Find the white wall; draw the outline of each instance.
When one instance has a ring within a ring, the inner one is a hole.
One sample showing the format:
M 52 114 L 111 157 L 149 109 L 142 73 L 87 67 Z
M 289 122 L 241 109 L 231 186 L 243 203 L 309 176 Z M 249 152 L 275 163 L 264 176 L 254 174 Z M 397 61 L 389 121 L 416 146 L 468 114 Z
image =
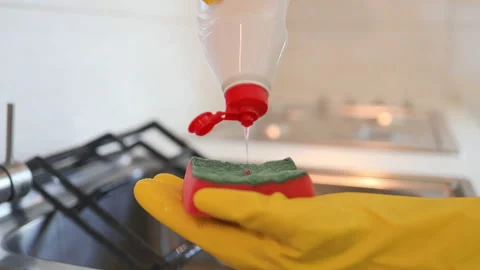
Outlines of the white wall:
M 39 153 L 43 154 L 82 142 L 110 130 L 119 130 L 141 124 L 152 119 L 160 120 L 169 127 L 180 133 L 186 130 L 189 120 L 198 113 L 212 108 L 211 102 L 221 100 L 221 95 L 204 59 L 198 43 L 191 9 L 183 9 L 177 4 L 170 6 L 181 1 L 63 1 L 23 1 L 34 3 L 44 3 L 53 5 L 8 4 L 12 1 L 0 1 L 0 123 L 4 123 L 5 115 L 4 104 L 8 101 L 16 103 L 16 155 L 22 159 Z M 4 152 L 4 124 L 0 126 L 0 153 Z M 167 2 L 168 11 L 158 2 Z M 207 96 L 199 89 L 212 92 Z M 60 2 L 65 8 L 58 8 Z
M 455 18 L 455 23 L 453 29 L 453 35 L 454 45 L 452 48 L 452 79 L 455 89 L 462 93 L 465 106 L 476 116 L 480 123 L 480 32 L 480 0 L 456 0 L 452 7 Z
M 6 116 L 2 107 L 8 100 L 17 104 L 16 155 L 21 159 L 77 144 L 108 130 L 117 131 L 155 118 L 179 133 L 184 133 L 191 118 L 201 111 L 221 109 L 222 97 L 204 58 L 196 36 L 194 16 L 195 1 L 129 0 L 0 0 L 0 124 Z M 350 98 L 368 101 L 379 97 L 391 102 L 402 102 L 407 98 L 421 104 L 439 104 L 464 100 L 467 105 L 474 110 L 480 106 L 479 80 L 480 60 L 480 0 L 348 0 L 342 1 L 292 0 L 289 16 L 290 43 L 278 75 L 272 98 L 273 102 L 309 102 L 322 95 L 339 100 Z M 0 154 L 3 153 L 4 127 L 0 125 Z
M 292 2 L 289 24 L 291 42 L 276 86 L 282 93 L 281 99 L 304 101 L 311 100 L 313 96 L 325 95 L 338 100 L 350 98 L 368 102 L 381 97 L 390 102 L 400 103 L 407 99 L 428 103 L 442 102 L 452 96 L 448 78 L 450 53 L 450 45 L 448 24 L 449 20 L 449 0 L 378 0 L 358 1 L 354 0 L 336 1 L 301 0 Z M 302 91 L 301 95 L 291 89 Z
M 400 103 L 408 99 L 421 106 L 433 106 L 442 108 L 446 104 L 465 104 L 472 112 L 480 114 L 480 13 L 480 0 L 368 0 L 364 1 L 348 0 L 340 1 L 292 0 L 289 16 L 290 44 L 281 67 L 275 87 L 276 93 L 275 99 L 279 101 L 300 102 L 313 102 L 317 96 L 326 96 L 335 101 L 342 101 L 348 98 L 366 102 L 381 98 L 387 102 Z

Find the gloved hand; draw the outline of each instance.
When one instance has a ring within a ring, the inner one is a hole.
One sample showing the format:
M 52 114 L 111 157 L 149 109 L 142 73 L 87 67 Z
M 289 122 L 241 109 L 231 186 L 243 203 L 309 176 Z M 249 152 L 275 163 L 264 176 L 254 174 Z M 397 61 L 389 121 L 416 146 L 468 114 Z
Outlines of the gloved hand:
M 222 0 L 202 0 L 208 5 L 214 4 L 221 1 Z
M 217 189 L 204 189 L 196 193 L 194 201 L 198 209 L 218 219 L 195 218 L 184 213 L 181 201 L 182 179 L 171 175 L 161 174 L 152 179 L 139 181 L 134 189 L 135 197 L 142 207 L 160 222 L 235 269 L 292 269 L 296 270 L 341 269 L 420 269 L 480 269 L 480 198 L 444 199 L 430 199 L 380 195 L 348 193 L 327 195 L 303 199 L 288 199 L 280 194 L 267 196 L 252 192 Z

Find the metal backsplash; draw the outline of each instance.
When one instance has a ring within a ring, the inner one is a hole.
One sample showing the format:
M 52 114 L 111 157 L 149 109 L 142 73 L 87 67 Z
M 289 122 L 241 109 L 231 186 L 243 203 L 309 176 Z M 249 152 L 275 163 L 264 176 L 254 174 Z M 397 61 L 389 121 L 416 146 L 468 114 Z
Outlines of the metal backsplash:
M 420 110 L 407 103 L 400 106 L 384 104 L 377 102 L 370 104 L 355 104 L 351 102 L 338 105 L 332 105 L 325 101 L 319 101 L 316 106 L 300 105 L 288 105 L 280 107 L 271 108 L 270 112 L 255 124 L 250 131 L 250 139 L 256 141 L 273 141 L 314 145 L 335 145 L 393 150 L 453 153 L 458 152 L 454 139 L 441 112 L 434 110 Z M 213 130 L 212 136 L 230 139 L 244 140 L 244 136 L 240 125 L 234 122 L 221 124 Z

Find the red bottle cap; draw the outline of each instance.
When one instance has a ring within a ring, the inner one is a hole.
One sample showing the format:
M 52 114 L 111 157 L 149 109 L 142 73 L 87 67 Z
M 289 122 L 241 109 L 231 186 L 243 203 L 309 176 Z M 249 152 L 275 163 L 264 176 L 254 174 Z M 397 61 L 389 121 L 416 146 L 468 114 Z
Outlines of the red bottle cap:
M 218 112 L 214 114 L 209 111 L 198 116 L 193 120 L 188 128 L 189 132 L 194 133 L 199 136 L 203 136 L 209 133 L 214 127 L 217 124 L 224 120 L 231 120 L 238 121 L 245 127 L 249 127 L 268 111 L 268 91 L 262 86 L 255 84 L 238 84 L 227 90 L 225 94 L 226 108 L 226 112 Z

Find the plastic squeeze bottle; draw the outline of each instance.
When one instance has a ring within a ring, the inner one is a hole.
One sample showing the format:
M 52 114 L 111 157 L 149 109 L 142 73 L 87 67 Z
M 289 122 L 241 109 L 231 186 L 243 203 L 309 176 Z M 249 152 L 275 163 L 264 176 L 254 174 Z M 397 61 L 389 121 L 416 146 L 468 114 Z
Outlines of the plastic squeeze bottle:
M 199 37 L 209 64 L 224 93 L 226 104 L 226 111 L 214 113 L 207 112 L 200 115 L 193 120 L 189 127 L 189 132 L 202 136 L 207 134 L 219 123 L 224 120 L 238 121 L 245 127 L 249 127 L 268 111 L 268 98 L 278 66 L 287 43 L 286 17 L 289 4 L 289 0 L 198 0 L 197 16 L 199 29 Z

